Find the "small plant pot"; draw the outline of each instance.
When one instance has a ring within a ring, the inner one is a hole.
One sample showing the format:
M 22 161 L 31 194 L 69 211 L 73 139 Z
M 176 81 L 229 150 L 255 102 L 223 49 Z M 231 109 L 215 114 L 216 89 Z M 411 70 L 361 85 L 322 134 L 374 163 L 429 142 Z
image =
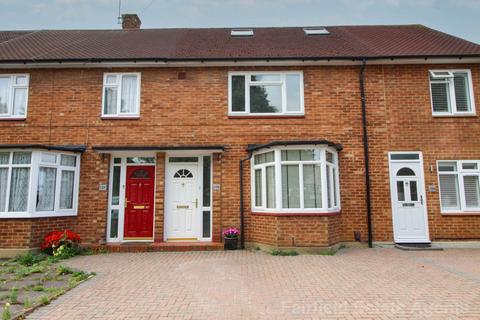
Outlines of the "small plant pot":
M 236 250 L 238 247 L 238 238 L 224 238 L 224 249 L 227 250 Z

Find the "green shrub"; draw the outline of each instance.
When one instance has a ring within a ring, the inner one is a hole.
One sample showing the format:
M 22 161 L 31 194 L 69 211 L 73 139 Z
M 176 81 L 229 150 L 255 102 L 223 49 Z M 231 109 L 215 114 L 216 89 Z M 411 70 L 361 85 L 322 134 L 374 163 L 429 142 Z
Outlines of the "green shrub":
M 57 268 L 57 276 L 64 275 L 66 275 L 74 273 L 75 272 L 71 269 L 65 266 L 61 265 Z
M 29 267 L 42 261 L 45 260 L 46 256 L 45 254 L 34 254 L 30 252 L 27 253 L 16 258 L 15 260 L 18 264 Z
M 295 256 L 299 255 L 298 252 L 294 251 L 289 251 L 275 250 L 271 252 L 271 255 L 276 256 Z
M 73 245 L 62 245 L 55 251 L 54 256 L 55 257 L 59 259 L 67 259 L 83 253 L 83 252 L 82 248 L 75 244 L 71 244 Z

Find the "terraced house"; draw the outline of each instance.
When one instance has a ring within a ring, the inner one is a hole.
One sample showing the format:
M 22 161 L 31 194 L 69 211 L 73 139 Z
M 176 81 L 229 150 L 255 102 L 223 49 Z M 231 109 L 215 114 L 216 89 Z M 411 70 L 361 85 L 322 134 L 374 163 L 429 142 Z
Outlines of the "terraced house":
M 355 26 L 219 29 L 141 29 L 138 15 L 124 15 L 122 30 L 45 30 L 0 32 L 0 246 L 5 254 L 38 246 L 45 232 L 67 228 L 79 232 L 85 245 L 105 244 L 122 249 L 128 243 L 153 250 L 219 248 L 224 228 L 235 227 L 242 229 L 242 244 L 281 247 L 325 248 L 344 242 L 427 243 L 440 240 L 480 240 L 480 146 L 478 142 L 480 127 L 475 101 L 480 101 L 480 46 L 420 25 L 382 26 Z

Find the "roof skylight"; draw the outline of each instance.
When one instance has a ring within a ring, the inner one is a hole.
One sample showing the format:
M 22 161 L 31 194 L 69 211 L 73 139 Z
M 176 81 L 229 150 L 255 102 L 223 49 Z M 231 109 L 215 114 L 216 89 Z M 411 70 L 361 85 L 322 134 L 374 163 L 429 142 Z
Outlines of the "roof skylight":
M 254 33 L 253 29 L 232 29 L 231 32 L 231 36 L 234 37 L 253 37 Z
M 328 30 L 326 28 L 322 27 L 309 27 L 303 29 L 306 35 L 310 35 L 308 36 L 315 35 L 326 35 L 330 34 Z

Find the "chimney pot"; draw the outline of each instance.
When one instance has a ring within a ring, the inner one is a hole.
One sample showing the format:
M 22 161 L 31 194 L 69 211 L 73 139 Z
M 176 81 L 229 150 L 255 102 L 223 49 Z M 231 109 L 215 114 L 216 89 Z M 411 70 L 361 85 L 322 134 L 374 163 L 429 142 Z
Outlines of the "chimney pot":
M 140 29 L 141 25 L 141 21 L 137 14 L 122 14 L 122 29 L 128 29 L 126 30 L 133 29 Z

